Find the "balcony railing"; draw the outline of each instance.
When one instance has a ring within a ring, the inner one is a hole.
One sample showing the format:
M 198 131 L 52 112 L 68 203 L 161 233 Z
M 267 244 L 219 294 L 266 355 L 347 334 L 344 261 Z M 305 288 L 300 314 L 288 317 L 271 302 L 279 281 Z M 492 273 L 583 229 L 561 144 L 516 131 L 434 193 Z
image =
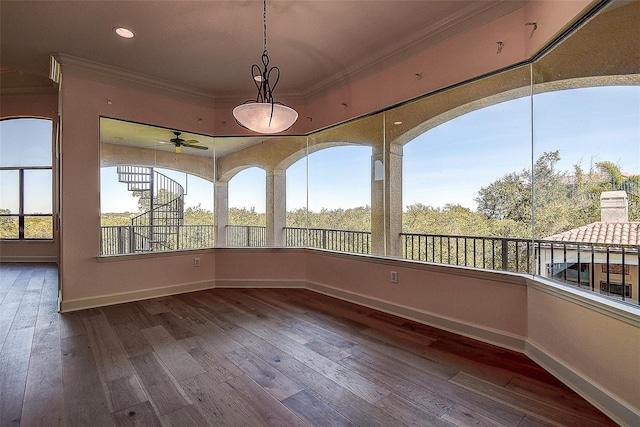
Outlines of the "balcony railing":
M 531 273 L 535 265 L 535 258 L 532 250 L 537 242 L 525 239 L 516 239 L 493 237 L 481 237 L 446 235 L 407 233 L 400 233 L 403 251 L 402 257 L 407 259 L 486 269 L 508 271 L 524 273 Z
M 637 246 L 627 245 L 613 245 L 505 238 L 405 233 L 401 233 L 402 257 L 406 259 L 494 270 L 533 274 L 566 283 L 626 302 L 640 304 L 640 279 L 639 274 L 640 252 Z
M 625 245 L 611 245 L 493 237 L 400 233 L 401 258 L 435 263 L 537 275 L 575 286 L 626 302 L 640 305 L 640 277 L 639 273 L 640 253 L 637 246 Z M 371 233 L 362 231 L 327 229 L 285 227 L 286 247 L 306 247 L 365 254 L 371 254 Z M 102 255 L 112 255 L 142 252 L 135 236 L 146 233 L 133 230 L 133 226 L 104 226 L 102 230 Z M 206 248 L 215 246 L 215 225 L 182 225 L 173 241 L 162 243 L 169 250 Z M 227 226 L 227 247 L 266 247 L 266 226 Z
M 176 234 L 165 235 L 164 240 L 153 245 L 149 245 L 147 241 L 149 235 L 153 234 L 153 228 L 163 226 L 127 226 L 101 226 L 101 256 L 135 253 L 195 249 L 213 247 L 215 243 L 215 225 L 183 225 L 176 227 Z
M 309 247 L 356 253 L 369 254 L 371 251 L 371 233 L 362 231 L 310 228 L 303 228 L 285 227 L 287 247 Z
M 243 226 L 229 225 L 226 227 L 227 237 L 227 245 L 231 247 L 262 247 L 266 246 L 266 227 L 262 226 Z

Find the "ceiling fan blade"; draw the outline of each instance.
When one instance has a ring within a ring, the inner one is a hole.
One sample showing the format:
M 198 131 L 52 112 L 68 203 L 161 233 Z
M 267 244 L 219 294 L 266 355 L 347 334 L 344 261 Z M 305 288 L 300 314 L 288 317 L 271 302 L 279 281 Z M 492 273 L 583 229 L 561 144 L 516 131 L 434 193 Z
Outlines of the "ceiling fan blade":
M 185 147 L 197 149 L 202 150 L 208 150 L 208 147 L 204 146 L 190 145 L 185 145 Z
M 192 144 L 196 144 L 200 143 L 200 141 L 193 139 L 189 140 L 183 141 L 183 144 L 191 145 Z

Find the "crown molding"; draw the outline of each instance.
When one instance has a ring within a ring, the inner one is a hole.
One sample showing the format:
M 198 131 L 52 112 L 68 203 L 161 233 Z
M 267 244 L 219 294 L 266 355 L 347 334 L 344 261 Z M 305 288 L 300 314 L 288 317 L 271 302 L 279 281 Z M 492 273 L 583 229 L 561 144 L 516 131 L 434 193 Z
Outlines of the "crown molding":
M 116 80 L 123 81 L 137 85 L 158 89 L 172 93 L 211 102 L 218 100 L 212 93 L 191 87 L 180 85 L 161 79 L 135 72 L 108 65 L 62 53 L 55 53 L 51 56 L 61 64 L 64 75 L 64 68 L 73 69 L 90 73 Z
M 333 86 L 343 84 L 356 75 L 363 74 L 376 67 L 412 52 L 430 47 L 464 33 L 515 11 L 525 6 L 529 0 L 504 0 L 498 5 L 491 5 L 484 2 L 474 2 L 441 20 L 436 22 L 411 36 L 400 40 L 380 50 L 375 54 L 341 72 L 339 76 L 332 76 L 309 87 L 305 92 L 299 95 L 304 98 L 311 98 Z

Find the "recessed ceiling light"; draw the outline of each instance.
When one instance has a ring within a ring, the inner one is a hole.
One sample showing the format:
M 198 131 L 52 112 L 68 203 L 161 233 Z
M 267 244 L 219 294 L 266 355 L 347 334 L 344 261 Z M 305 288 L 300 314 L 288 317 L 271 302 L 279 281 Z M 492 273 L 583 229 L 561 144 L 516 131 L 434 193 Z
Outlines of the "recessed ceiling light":
M 394 124 L 395 125 L 399 125 L 403 123 L 402 121 L 394 121 L 393 125 Z
M 114 27 L 113 30 L 118 36 L 129 39 L 134 37 L 135 34 L 130 30 L 126 28 L 122 27 Z

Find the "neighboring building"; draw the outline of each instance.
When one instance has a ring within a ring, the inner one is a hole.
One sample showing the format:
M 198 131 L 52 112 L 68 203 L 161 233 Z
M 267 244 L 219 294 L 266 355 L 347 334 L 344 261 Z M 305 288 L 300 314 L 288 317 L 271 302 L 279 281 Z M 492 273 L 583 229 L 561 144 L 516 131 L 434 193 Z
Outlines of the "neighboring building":
M 546 237 L 545 241 L 563 242 L 557 244 L 545 243 L 541 248 L 540 275 L 574 282 L 580 286 L 608 295 L 628 299 L 637 297 L 639 290 L 638 279 L 638 245 L 640 245 L 640 222 L 628 220 L 628 197 L 626 191 L 610 191 L 601 193 L 601 221 Z M 588 247 L 581 248 L 579 244 L 588 244 Z

